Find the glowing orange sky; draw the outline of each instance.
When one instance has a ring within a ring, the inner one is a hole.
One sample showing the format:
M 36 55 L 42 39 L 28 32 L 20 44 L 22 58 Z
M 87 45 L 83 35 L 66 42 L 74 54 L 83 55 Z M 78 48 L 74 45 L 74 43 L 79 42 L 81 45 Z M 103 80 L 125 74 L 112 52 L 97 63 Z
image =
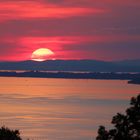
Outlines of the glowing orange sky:
M 0 3 L 0 61 L 15 61 L 26 60 L 30 59 L 31 55 L 33 51 L 39 48 L 46 48 L 50 49 L 55 52 L 55 59 L 90 59 L 111 60 L 134 59 L 139 59 L 140 45 L 140 1 L 136 0 L 99 0 L 101 1 L 93 0 L 50 0 L 1 0 Z

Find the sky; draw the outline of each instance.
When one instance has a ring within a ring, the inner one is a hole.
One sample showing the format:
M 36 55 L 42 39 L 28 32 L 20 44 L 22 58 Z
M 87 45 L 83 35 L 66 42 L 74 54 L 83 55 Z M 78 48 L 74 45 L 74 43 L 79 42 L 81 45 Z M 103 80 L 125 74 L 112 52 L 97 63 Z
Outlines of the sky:
M 54 52 L 53 59 L 62 59 L 66 60 L 73 59 L 94 59 L 98 60 L 111 61 L 131 59 L 140 59 L 140 0 L 0 0 L 0 61 L 17 61 L 30 60 L 33 52 L 37 49 L 42 48 L 47 48 Z

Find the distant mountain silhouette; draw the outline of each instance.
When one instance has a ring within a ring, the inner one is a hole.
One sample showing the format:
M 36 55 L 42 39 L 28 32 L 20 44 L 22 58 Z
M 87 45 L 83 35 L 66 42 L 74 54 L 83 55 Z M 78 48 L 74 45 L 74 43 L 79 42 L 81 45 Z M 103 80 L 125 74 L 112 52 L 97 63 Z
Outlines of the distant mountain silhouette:
M 93 60 L 51 60 L 40 62 L 33 61 L 29 60 L 30 61 L 12 62 L 0 62 L 0 70 L 33 70 L 50 71 L 83 71 L 100 72 L 140 72 L 140 60 L 131 60 L 112 62 L 99 61 Z
M 116 64 L 128 66 L 140 66 L 140 59 L 135 59 L 133 60 L 125 60 L 116 62 Z

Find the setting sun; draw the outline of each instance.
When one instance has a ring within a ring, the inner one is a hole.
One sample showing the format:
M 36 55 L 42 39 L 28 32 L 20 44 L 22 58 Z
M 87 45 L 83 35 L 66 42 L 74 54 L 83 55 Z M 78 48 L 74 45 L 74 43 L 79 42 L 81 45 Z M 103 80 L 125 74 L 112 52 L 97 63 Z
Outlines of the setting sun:
M 32 53 L 31 58 L 31 60 L 37 61 L 41 61 L 39 62 L 44 61 L 50 59 L 53 54 L 54 56 L 54 52 L 49 49 L 45 48 L 41 48 L 36 50 Z M 53 59 L 53 58 L 52 57 L 52 59 Z

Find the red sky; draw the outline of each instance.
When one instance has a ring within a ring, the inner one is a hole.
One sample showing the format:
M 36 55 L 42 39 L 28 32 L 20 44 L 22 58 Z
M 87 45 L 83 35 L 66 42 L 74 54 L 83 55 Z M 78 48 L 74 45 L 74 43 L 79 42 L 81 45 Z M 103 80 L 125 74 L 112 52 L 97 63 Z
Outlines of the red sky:
M 112 60 L 135 59 L 140 59 L 140 1 L 138 0 L 71 0 L 1 0 L 0 3 L 0 61 L 18 61 L 31 59 L 30 58 L 33 51 L 39 48 L 47 48 L 52 50 L 55 54 L 53 57 L 56 59 L 94 59 L 111 61 Z

